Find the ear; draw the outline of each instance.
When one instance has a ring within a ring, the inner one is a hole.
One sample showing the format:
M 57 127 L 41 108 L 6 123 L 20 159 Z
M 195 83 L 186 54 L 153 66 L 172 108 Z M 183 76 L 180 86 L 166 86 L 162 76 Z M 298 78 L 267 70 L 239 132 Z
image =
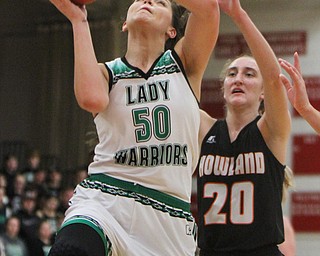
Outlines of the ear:
M 126 32 L 128 30 L 127 27 L 127 22 L 125 21 L 122 26 L 122 32 Z
M 261 101 L 264 100 L 264 94 L 263 91 L 259 97 L 260 102 Z
M 173 27 L 171 25 L 167 31 L 166 36 L 167 34 L 168 38 L 172 39 L 176 37 L 177 33 L 176 29 Z

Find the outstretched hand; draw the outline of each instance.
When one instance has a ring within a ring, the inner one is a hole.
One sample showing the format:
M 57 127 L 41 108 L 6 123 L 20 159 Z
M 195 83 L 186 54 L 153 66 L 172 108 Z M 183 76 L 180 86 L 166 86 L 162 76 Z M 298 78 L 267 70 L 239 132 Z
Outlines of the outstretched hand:
M 300 112 L 304 110 L 310 104 L 305 84 L 305 82 L 302 76 L 301 71 L 300 62 L 298 53 L 294 53 L 294 65 L 285 60 L 280 58 L 279 62 L 281 66 L 289 75 L 291 79 L 291 81 L 285 76 L 281 73 L 281 79 L 286 89 L 289 101 L 298 112 Z
M 63 14 L 69 19 L 71 23 L 78 21 L 86 21 L 87 19 L 87 12 L 85 6 L 86 5 L 79 6 L 73 3 L 69 0 L 50 0 L 51 3 Z

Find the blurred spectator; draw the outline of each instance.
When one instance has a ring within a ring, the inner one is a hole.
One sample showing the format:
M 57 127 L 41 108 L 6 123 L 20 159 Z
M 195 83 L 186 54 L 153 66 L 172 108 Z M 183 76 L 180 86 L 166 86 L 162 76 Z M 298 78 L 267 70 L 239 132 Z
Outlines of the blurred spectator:
M 62 188 L 62 173 L 57 168 L 53 168 L 55 169 L 50 170 L 48 175 L 47 188 L 49 193 L 54 196 L 59 197 L 60 192 Z
M 43 202 L 43 205 L 38 209 L 36 213 L 39 218 L 45 220 L 46 220 L 50 223 L 52 230 L 53 234 L 54 233 L 58 230 L 59 226 L 59 216 L 60 214 L 58 212 L 59 202 L 58 198 L 54 195 L 48 194 Z
M 15 213 L 21 209 L 21 205 L 22 197 L 24 194 L 26 186 L 26 181 L 25 176 L 21 174 L 17 174 L 13 182 L 13 194 L 10 196 L 8 196 L 10 201 L 11 208 L 14 214 Z
M 4 187 L 0 187 L 0 234 L 4 233 L 5 229 L 5 223 L 7 219 L 11 216 L 12 212 L 12 211 L 9 205 L 8 206 L 8 201 L 6 198 L 6 191 Z M 0 255 L 1 256 L 1 253 Z
M 39 256 L 47 256 L 52 245 L 53 239 L 52 231 L 50 223 L 46 220 L 41 220 L 38 230 L 37 235 L 37 237 L 32 245 L 30 249 L 30 255 Z
M 6 189 L 7 185 L 6 175 L 5 177 L 4 173 L 0 173 L 0 187 L 2 187 Z
M 5 251 L 4 244 L 1 237 L 0 238 L 0 256 L 6 256 Z
M 21 223 L 20 235 L 26 242 L 29 249 L 33 242 L 36 238 L 38 227 L 41 220 L 36 214 L 37 195 L 35 191 L 30 190 L 25 192 L 24 196 L 22 198 L 22 207 L 16 214 L 18 218 L 19 218 Z
M 29 183 L 33 182 L 34 177 L 34 173 L 40 168 L 41 156 L 38 150 L 32 150 L 27 159 L 27 165 L 25 169 L 23 171 L 24 176 L 25 174 L 26 180 Z
M 73 196 L 74 192 L 74 187 L 70 186 L 66 186 L 68 187 L 65 187 L 61 190 L 59 199 L 60 205 L 59 203 L 58 211 L 60 214 L 64 214 L 67 209 L 68 209 L 69 205 L 69 201 L 72 196 Z
M 38 202 L 42 202 L 42 200 L 48 193 L 47 182 L 46 184 L 47 178 L 47 170 L 40 168 L 34 172 L 34 179 L 32 183 L 29 184 L 37 191 L 38 198 Z
M 20 222 L 19 220 L 16 216 L 12 216 L 7 219 L 5 227 L 5 232 L 1 237 L 5 250 L 5 255 L 8 256 L 28 256 L 28 253 L 27 248 L 25 242 L 22 238 L 19 237 L 20 226 Z
M 5 176 L 6 177 L 7 185 L 6 193 L 9 198 L 10 198 L 13 196 L 14 192 L 14 181 L 16 176 L 19 172 L 19 162 L 17 156 L 13 154 L 8 154 L 4 159 L 4 164 L 2 172 Z
M 88 177 L 88 174 L 87 169 L 83 168 L 79 168 L 81 169 L 77 169 L 75 174 L 74 183 L 73 182 L 74 187 L 77 185 L 86 178 Z

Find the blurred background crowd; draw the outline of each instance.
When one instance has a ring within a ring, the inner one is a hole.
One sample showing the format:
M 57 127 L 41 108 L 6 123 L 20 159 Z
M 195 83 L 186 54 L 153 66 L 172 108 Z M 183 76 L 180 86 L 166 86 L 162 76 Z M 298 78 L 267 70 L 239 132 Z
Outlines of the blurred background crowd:
M 66 174 L 56 166 L 44 167 L 41 163 L 41 153 L 37 150 L 33 150 L 26 156 L 25 167 L 21 166 L 18 156 L 12 153 L 6 154 L 3 158 L 3 165 L 0 172 L 0 256 L 46 256 L 50 250 L 56 232 L 59 228 L 63 220 L 64 212 L 69 207 L 68 203 L 73 193 L 74 187 L 87 176 L 87 172 L 86 167 L 80 168 L 76 168 Z

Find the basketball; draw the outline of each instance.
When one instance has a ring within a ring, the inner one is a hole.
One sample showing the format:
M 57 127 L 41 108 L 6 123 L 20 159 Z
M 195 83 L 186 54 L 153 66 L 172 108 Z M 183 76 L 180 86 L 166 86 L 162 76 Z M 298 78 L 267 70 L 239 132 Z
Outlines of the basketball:
M 96 0 L 70 0 L 75 4 L 80 6 L 83 5 L 87 5 L 94 2 Z

